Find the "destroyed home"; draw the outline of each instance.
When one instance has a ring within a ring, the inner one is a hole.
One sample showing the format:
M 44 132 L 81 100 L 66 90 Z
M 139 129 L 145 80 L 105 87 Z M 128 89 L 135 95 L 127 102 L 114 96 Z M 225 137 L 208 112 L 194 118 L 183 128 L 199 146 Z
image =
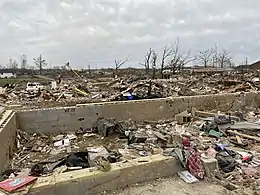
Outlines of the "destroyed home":
M 252 193 L 258 191 L 259 167 L 260 162 L 258 130 L 260 129 L 259 116 L 260 99 L 259 92 L 247 92 L 242 94 L 240 93 L 218 94 L 187 97 L 175 97 L 150 100 L 99 103 L 93 104 L 82 104 L 77 106 L 43 109 L 14 111 L 3 108 L 1 110 L 1 154 L 0 159 L 1 177 L 0 188 L 6 191 L 34 194 L 41 194 L 55 190 L 57 194 L 70 194 L 76 190 L 78 195 L 87 191 L 92 194 L 127 186 L 135 183 L 170 176 L 176 173 L 187 183 L 201 182 L 205 179 L 223 186 L 229 191 L 238 192 L 242 190 Z M 19 186 L 10 188 L 5 187 L 8 182 L 15 182 L 17 178 L 25 179 Z M 84 188 L 80 187 L 82 183 L 87 184 Z M 98 185 L 102 180 L 102 186 Z
M 1 174 L 0 189 L 5 193 L 46 194 L 55 191 L 56 194 L 81 194 L 86 192 L 90 194 L 101 193 L 138 183 L 176 175 L 187 184 L 207 182 L 213 183 L 231 193 L 246 192 L 253 193 L 258 192 L 259 169 L 260 157 L 258 153 L 259 140 L 258 136 L 260 112 L 259 77 L 258 72 L 250 71 L 243 74 L 231 71 L 227 74 L 222 74 L 213 70 L 208 77 L 208 71 L 195 74 L 186 73 L 171 74 L 171 79 L 152 79 L 137 75 L 123 74 L 123 76 L 111 77 L 110 73 L 104 78 L 95 77 L 93 72 L 91 78 L 85 77 L 85 72 L 74 70 L 68 66 L 67 74 L 51 76 L 45 75 L 23 76 L 17 83 L 6 83 L 2 85 L 0 93 L 1 103 L 1 120 L 0 143 L 3 147 L 0 151 L 0 164 Z M 18 181 L 22 181 L 18 186 L 6 187 Z
M 1 1 L 0 23 L 1 27 L 0 84 L 0 195 L 155 195 L 260 195 L 260 86 L 259 61 L 252 64 L 252 59 L 257 59 L 259 47 L 260 17 L 257 13 L 260 6 L 259 1 L 169 1 L 74 1 L 63 0 L 59 1 Z
M 160 98 L 183 96 L 227 93 L 257 91 L 259 90 L 259 76 L 257 72 L 249 72 L 242 75 L 236 72 L 231 71 L 224 74 L 220 74 L 224 72 L 203 72 L 190 74 L 188 73 L 175 75 L 168 79 L 147 79 L 135 75 L 131 76 L 125 76 L 116 78 L 108 77 L 104 78 L 94 77 L 87 79 L 82 79 L 81 73 L 75 73 L 68 71 L 70 75 L 67 72 L 66 76 L 58 75 L 53 78 L 46 76 L 42 76 L 36 75 L 32 77 L 25 76 L 17 78 L 17 82 L 5 80 L 1 81 L 0 94 L 0 98 L 2 105 L 9 107 L 20 109 L 27 108 L 39 108 L 61 106 L 72 106 L 76 104 L 81 104 L 94 102 L 115 101 L 125 101 Z M 211 76 L 207 77 L 209 73 Z
M 86 192 L 90 194 L 101 193 L 123 187 L 160 178 L 176 175 L 186 183 L 198 183 L 206 181 L 216 184 L 229 192 L 249 191 L 253 193 L 258 191 L 258 166 L 260 159 L 258 152 L 259 108 L 260 104 L 259 93 L 259 74 L 253 71 L 242 74 L 231 72 L 227 74 L 212 73 L 210 77 L 205 74 L 178 74 L 169 79 L 147 79 L 134 75 L 100 78 L 85 78 L 82 72 L 70 69 L 65 75 L 58 75 L 51 78 L 45 75 L 36 75 L 32 77 L 23 77 L 21 82 L 3 85 L 0 92 L 2 116 L 1 120 L 0 143 L 2 147 L 0 159 L 1 179 L 0 188 L 4 192 L 38 194 L 51 192 L 55 190 L 57 194 L 81 194 Z M 21 179 L 22 183 L 14 187 L 5 187 Z M 84 188 L 79 187 L 84 184 Z

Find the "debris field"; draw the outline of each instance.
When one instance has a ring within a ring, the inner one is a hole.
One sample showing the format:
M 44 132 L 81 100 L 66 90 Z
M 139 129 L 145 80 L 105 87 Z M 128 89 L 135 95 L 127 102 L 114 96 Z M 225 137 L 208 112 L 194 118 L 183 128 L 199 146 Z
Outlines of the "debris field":
M 234 72 L 223 75 L 219 74 L 209 75 L 178 75 L 174 76 L 170 79 L 165 79 L 145 80 L 141 77 L 136 76 L 117 78 L 106 78 L 104 82 L 99 79 L 95 79 L 81 80 L 77 78 L 65 78 L 61 80 L 53 79 L 47 82 L 37 83 L 31 82 L 27 83 L 10 84 L 0 87 L 0 99 L 2 106 L 14 108 L 36 108 L 62 106 L 71 106 L 77 104 L 81 104 L 93 102 L 132 100 L 158 98 L 182 96 L 188 96 L 212 94 L 225 93 L 245 92 L 250 91 L 259 91 L 260 87 L 259 80 L 259 74 L 256 72 L 251 72 L 242 74 Z
M 18 129 L 16 136 L 16 147 L 13 152 L 14 154 L 0 175 L 0 190 L 12 192 L 19 188 L 24 186 L 40 177 L 88 168 L 91 170 L 110 171 L 112 163 L 124 163 L 132 159 L 159 154 L 179 159 L 180 165 L 186 170 L 178 173 L 179 177 L 189 184 L 203 180 L 221 185 L 229 191 L 239 194 L 260 194 L 260 112 L 259 108 L 246 107 L 236 111 L 225 113 L 216 110 L 207 112 L 194 109 L 177 114 L 173 119 L 162 119 L 158 121 L 146 121 L 138 122 L 130 119 L 126 121 L 118 121 L 113 118 L 98 118 L 92 128 L 79 127 L 68 132 L 63 132 L 48 134 L 30 134 Z M 228 74 L 200 75 L 177 75 L 169 79 L 148 80 L 138 77 L 106 78 L 104 82 L 99 79 L 75 79 L 61 78 L 53 80 L 46 84 L 31 82 L 13 85 L 8 84 L 0 88 L 0 106 L 15 109 L 52 107 L 56 106 L 67 106 L 92 102 L 121 101 L 127 101 L 182 96 L 190 96 L 225 93 L 250 92 L 259 91 L 260 85 L 258 72 L 239 73 L 233 72 Z M 7 182 L 15 182 L 17 178 L 25 181 L 16 188 L 6 188 Z
M 125 121 L 117 121 L 114 119 L 99 118 L 93 128 L 87 128 L 81 127 L 73 132 L 58 134 L 35 134 L 31 135 L 21 131 L 17 131 L 17 150 L 11 162 L 6 165 L 6 169 L 1 176 L 2 180 L 19 176 L 26 175 L 36 177 L 43 176 L 86 168 L 103 171 L 110 171 L 111 167 L 111 163 L 117 162 L 122 163 L 132 159 L 156 154 L 160 154 L 177 158 L 187 171 L 178 174 L 188 183 L 198 182 L 204 179 L 214 183 L 220 184 L 231 191 L 239 191 L 244 190 L 257 193 L 260 188 L 260 140 L 259 136 L 260 124 L 260 114 L 259 109 L 251 108 L 251 111 L 246 113 L 236 112 L 223 113 L 219 112 L 215 113 L 198 111 L 194 107 L 190 113 L 186 111 L 175 116 L 175 118 L 170 120 L 150 121 L 136 122 L 131 120 Z M 190 181 L 184 176 L 188 174 L 195 179 Z

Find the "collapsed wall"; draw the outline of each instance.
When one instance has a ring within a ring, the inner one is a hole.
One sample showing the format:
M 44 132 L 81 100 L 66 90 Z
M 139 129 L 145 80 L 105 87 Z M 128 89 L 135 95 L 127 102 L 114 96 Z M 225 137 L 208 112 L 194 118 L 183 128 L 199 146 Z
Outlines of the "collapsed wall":
M 189 110 L 193 107 L 195 107 L 199 110 L 203 110 L 228 111 L 232 110 L 237 111 L 242 111 L 249 107 L 260 108 L 260 93 L 248 92 L 250 93 L 221 94 L 183 97 L 173 97 L 149 100 L 143 100 L 99 103 L 83 104 L 71 107 L 54 108 L 31 110 L 25 110 L 17 112 L 17 120 L 18 128 L 24 131 L 33 133 L 36 132 L 40 133 L 63 132 L 67 132 L 74 131 L 80 127 L 88 128 L 93 126 L 93 125 L 99 117 L 109 118 L 114 117 L 118 120 L 126 120 L 131 119 L 136 121 L 149 120 L 155 120 L 171 118 L 182 111 Z

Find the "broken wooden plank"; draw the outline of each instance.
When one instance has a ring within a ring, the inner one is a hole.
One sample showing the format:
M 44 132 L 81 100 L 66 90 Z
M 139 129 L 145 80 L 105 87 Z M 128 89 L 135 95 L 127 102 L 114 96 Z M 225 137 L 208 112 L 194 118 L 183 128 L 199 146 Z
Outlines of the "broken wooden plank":
M 192 115 L 198 117 L 214 117 L 219 114 L 215 113 L 202 111 L 200 111 L 193 107 L 191 113 L 192 111 Z M 235 116 L 230 116 L 231 120 L 237 121 L 237 122 L 241 120 L 237 117 Z M 224 113 L 223 115 L 225 115 Z
M 62 92 L 56 100 L 57 101 L 59 101 L 60 100 L 62 96 L 64 96 L 65 91 L 64 93 L 63 91 L 63 94 Z
M 236 139 L 238 143 L 239 144 L 243 144 L 242 141 L 241 137 L 239 135 L 235 135 Z M 236 130 L 233 132 L 238 133 Z
M 235 131 L 229 130 L 227 130 L 227 132 L 232 134 L 240 136 L 248 139 L 253 140 L 260 142 L 260 138 L 255 136 L 248 135 L 240 133 Z

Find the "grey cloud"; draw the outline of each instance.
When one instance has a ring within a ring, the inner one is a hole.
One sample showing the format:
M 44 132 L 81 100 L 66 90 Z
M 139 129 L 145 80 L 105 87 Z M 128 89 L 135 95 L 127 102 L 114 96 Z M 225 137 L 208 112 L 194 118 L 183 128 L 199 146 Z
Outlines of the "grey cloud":
M 101 66 L 112 66 L 114 59 L 124 58 L 131 54 L 131 63 L 138 64 L 149 47 L 154 48 L 158 53 L 165 44 L 169 44 L 179 37 L 183 48 L 192 50 L 193 55 L 200 50 L 213 46 L 216 42 L 222 48 L 229 49 L 238 63 L 247 55 L 252 61 L 258 59 L 260 28 L 260 16 L 257 9 L 260 5 L 260 1 L 256 0 L 187 0 L 65 0 L 45 0 L 41 1 L 29 0 L 1 0 L 0 5 L 0 38 L 1 42 L 0 63 L 7 63 L 9 57 L 18 57 L 25 52 L 30 59 L 42 53 L 47 61 L 51 60 L 53 64 L 62 64 L 69 59 L 75 67 L 85 67 L 89 64 Z

